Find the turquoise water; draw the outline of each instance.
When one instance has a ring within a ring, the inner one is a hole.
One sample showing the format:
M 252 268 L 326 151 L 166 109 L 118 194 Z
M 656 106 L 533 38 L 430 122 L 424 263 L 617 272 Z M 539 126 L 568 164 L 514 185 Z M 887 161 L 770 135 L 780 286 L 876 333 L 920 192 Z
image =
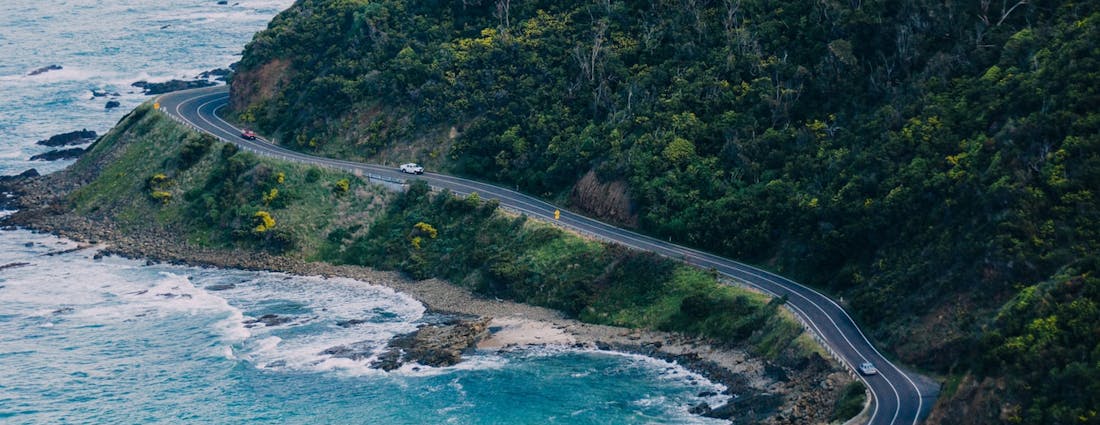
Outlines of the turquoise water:
M 156 265 L 110 257 L 96 261 L 93 248 L 54 256 L 45 255 L 74 247 L 70 241 L 23 231 L 0 231 L 0 264 L 29 263 L 0 272 L 0 423 L 447 423 L 470 424 L 536 423 L 716 423 L 687 413 L 687 407 L 702 401 L 698 393 L 723 389 L 673 364 L 633 355 L 559 348 L 542 348 L 503 353 L 479 351 L 455 367 L 437 368 L 410 366 L 388 373 L 369 368 L 370 359 L 354 361 L 321 354 L 328 347 L 353 344 L 370 352 L 381 350 L 392 335 L 412 330 L 426 319 L 423 306 L 402 293 L 352 280 L 289 276 L 284 274 Z M 289 318 L 290 322 L 270 327 L 248 324 L 249 320 L 269 313 Z M 336 322 L 360 318 L 367 322 L 346 329 Z
M 113 258 L 94 260 L 92 249 L 51 256 L 46 254 L 76 247 L 71 241 L 24 231 L 1 231 L 0 264 L 29 263 L 0 270 L 0 424 L 79 423 L 374 423 L 395 424 L 444 423 L 472 424 L 537 423 L 717 423 L 688 414 L 687 407 L 706 400 L 696 394 L 722 389 L 672 364 L 636 356 L 550 348 L 504 353 L 482 352 L 452 368 L 404 368 L 387 374 L 367 367 L 370 360 L 354 361 L 321 354 L 327 348 L 351 343 L 370 352 L 381 350 L 392 335 L 410 331 L 426 319 L 423 306 L 405 295 L 360 282 L 241 271 L 174 267 Z M 214 0 L 149 1 L 145 0 L 3 0 L 0 9 L 0 147 L 0 175 L 17 173 L 33 166 L 44 172 L 59 170 L 69 162 L 29 162 L 29 156 L 51 149 L 33 143 L 57 133 L 86 128 L 103 133 L 130 109 L 147 99 L 129 83 L 191 77 L 237 60 L 244 44 L 291 0 L 241 0 L 219 7 Z M 292 320 L 279 326 L 248 325 L 248 320 L 274 313 Z M 92 89 L 119 93 L 120 109 L 104 110 L 105 97 L 92 98 Z M 62 65 L 63 69 L 27 77 L 29 71 L 50 64 Z M 367 322 L 344 329 L 337 322 L 353 318 Z

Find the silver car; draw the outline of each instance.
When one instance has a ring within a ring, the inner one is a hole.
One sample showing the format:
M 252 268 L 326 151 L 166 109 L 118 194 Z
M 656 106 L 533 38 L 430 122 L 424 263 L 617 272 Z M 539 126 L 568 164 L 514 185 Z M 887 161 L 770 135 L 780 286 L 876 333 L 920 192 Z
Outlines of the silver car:
M 859 371 L 864 375 L 873 375 L 878 374 L 878 370 L 872 363 L 868 362 L 864 362 L 858 366 Z

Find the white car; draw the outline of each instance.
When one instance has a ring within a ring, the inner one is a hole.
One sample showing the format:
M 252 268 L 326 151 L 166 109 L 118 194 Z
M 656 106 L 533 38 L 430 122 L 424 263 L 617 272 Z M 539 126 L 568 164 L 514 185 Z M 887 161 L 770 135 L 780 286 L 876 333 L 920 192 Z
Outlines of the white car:
M 407 163 L 406 164 L 402 164 L 399 168 L 402 172 L 410 174 L 423 174 L 423 167 L 422 167 L 415 163 Z
M 873 364 L 869 362 L 861 363 L 858 368 L 860 372 L 864 375 L 873 375 L 878 374 L 878 370 Z

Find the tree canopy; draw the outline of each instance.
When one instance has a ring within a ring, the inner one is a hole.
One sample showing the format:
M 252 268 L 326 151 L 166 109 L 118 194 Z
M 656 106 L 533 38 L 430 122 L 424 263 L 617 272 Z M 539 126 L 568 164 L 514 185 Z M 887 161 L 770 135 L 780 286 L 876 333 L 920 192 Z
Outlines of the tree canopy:
M 1066 323 L 1056 311 L 1099 301 L 1096 290 L 1081 289 L 1047 297 L 1051 310 L 1012 309 L 1024 292 L 1076 272 L 1087 288 L 1100 245 L 1100 3 L 1067 1 L 947 2 L 916 0 L 867 2 L 730 0 L 578 1 L 299 0 L 248 45 L 233 90 L 246 101 L 242 114 L 286 145 L 331 155 L 368 160 L 394 148 L 411 147 L 428 163 L 456 173 L 502 183 L 539 195 L 564 199 L 585 174 L 626 184 L 640 231 L 770 267 L 842 296 L 873 337 L 907 362 L 949 373 L 1015 377 L 1002 397 L 1024 423 L 1060 422 L 1072 416 L 1095 422 L 1098 392 L 1075 396 L 1040 391 L 1043 376 L 1014 373 L 1034 355 L 1100 349 L 1097 321 Z M 973 347 L 1016 346 L 1029 335 L 1074 326 L 1073 338 L 1053 337 L 1028 350 L 998 349 L 991 358 Z M 1098 362 L 1061 363 L 1058 376 L 1095 376 Z M 265 81 L 266 64 L 289 63 L 279 82 Z M 248 96 L 245 85 L 278 87 L 270 96 Z

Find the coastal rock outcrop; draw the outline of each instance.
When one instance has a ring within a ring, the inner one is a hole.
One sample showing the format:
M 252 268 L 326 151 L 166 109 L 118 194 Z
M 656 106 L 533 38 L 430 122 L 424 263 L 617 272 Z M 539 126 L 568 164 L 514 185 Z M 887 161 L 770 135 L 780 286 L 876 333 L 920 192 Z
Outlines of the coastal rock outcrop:
M 258 324 L 262 324 L 266 327 L 272 327 L 277 326 L 291 322 L 293 318 L 285 316 L 280 316 L 276 314 L 266 314 L 258 318 L 244 321 L 245 327 L 250 328 L 254 327 Z
M 46 139 L 37 141 L 36 144 L 44 146 L 54 147 L 84 144 L 92 141 L 98 136 L 96 132 L 85 129 L 81 130 L 57 134 Z
M 12 175 L 0 176 L 0 210 L 14 210 L 19 208 L 21 196 L 23 193 L 20 183 L 33 178 L 41 176 L 36 169 L 32 168 L 17 175 Z
M 396 336 L 390 341 L 384 351 L 372 362 L 371 367 L 388 371 L 395 370 L 408 363 L 416 363 L 427 366 L 436 367 L 450 366 L 460 362 L 462 353 L 474 347 L 488 332 L 489 316 L 473 319 L 458 319 L 445 323 L 423 325 L 414 332 Z M 362 360 L 372 357 L 373 350 L 369 343 L 336 346 L 326 349 L 321 354 L 356 360 Z
M 75 148 L 56 150 L 52 150 L 41 154 L 33 155 L 29 160 L 36 161 L 34 160 L 51 161 L 69 159 L 76 159 L 84 153 L 84 148 Z
M 111 100 L 105 103 L 105 109 L 111 109 L 116 108 L 121 106 L 120 102 L 113 100 Z
M 433 325 L 424 325 L 414 332 L 394 337 L 388 345 L 387 350 L 370 366 L 388 371 L 396 369 L 407 363 L 413 362 L 434 367 L 451 366 L 461 361 L 461 354 L 472 347 L 488 333 L 489 316 L 472 320 L 459 320 L 453 323 Z
M 121 93 L 115 92 L 109 92 L 105 90 L 91 89 L 91 94 L 92 92 L 93 99 L 97 97 L 105 97 L 109 96 L 114 97 L 119 97 Z
M 32 168 L 27 170 L 26 170 L 19 174 L 15 175 L 10 175 L 0 176 L 0 182 L 13 182 L 19 180 L 36 177 L 40 176 L 40 174 L 36 169 Z
M 203 79 L 210 79 L 212 78 L 219 81 L 227 82 L 234 71 L 230 68 L 218 68 L 211 70 L 202 72 L 198 76 L 198 78 Z
M 63 69 L 63 66 L 52 64 L 47 66 L 41 67 L 33 70 L 26 75 L 33 76 L 45 73 L 50 71 L 59 70 Z
M 176 91 L 214 86 L 216 83 L 206 80 L 178 80 L 175 79 L 164 82 L 156 83 L 152 83 L 145 81 L 132 82 L 131 86 L 143 89 L 143 93 L 147 95 L 157 95 Z

